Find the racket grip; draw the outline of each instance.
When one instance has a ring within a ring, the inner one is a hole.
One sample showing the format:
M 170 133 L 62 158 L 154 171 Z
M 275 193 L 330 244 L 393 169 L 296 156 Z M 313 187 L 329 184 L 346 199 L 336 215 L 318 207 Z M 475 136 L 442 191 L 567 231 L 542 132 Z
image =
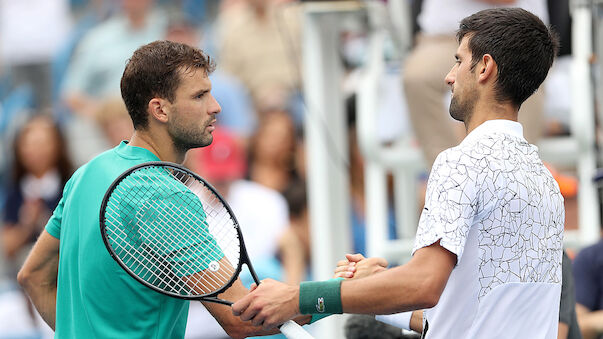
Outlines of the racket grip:
M 295 321 L 289 320 L 281 325 L 279 329 L 280 329 L 281 333 L 285 335 L 289 339 L 314 339 L 314 337 L 312 336 L 299 325 Z

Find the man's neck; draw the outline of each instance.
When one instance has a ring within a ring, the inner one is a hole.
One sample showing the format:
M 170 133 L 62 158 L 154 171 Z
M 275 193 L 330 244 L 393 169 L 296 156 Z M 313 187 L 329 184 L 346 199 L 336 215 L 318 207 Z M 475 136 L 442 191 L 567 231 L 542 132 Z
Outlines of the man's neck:
M 135 130 L 135 131 L 130 140 L 129 145 L 144 148 L 156 155 L 161 161 L 166 161 L 181 164 L 184 160 L 186 152 L 179 152 L 174 146 L 169 137 L 159 135 L 159 133 L 154 133 L 144 130 Z
M 491 120 L 502 119 L 516 121 L 518 120 L 518 110 L 511 103 L 503 103 L 488 101 L 482 101 L 475 106 L 474 111 L 469 120 L 464 122 L 465 124 L 466 133 L 468 134 L 476 128 L 486 121 Z

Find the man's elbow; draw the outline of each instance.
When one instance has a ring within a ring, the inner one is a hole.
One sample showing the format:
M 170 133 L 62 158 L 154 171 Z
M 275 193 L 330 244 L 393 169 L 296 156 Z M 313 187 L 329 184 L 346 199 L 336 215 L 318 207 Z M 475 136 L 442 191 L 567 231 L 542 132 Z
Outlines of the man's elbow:
M 35 273 L 25 267 L 20 269 L 17 275 L 17 280 L 20 286 L 26 291 L 30 291 L 34 288 L 47 285 L 45 281 L 40 279 Z
M 30 272 L 29 272 L 23 268 L 21 268 L 18 273 L 17 276 L 17 280 L 20 286 L 27 290 L 27 287 L 31 285 L 31 276 Z
M 434 281 L 427 279 L 424 283 L 421 289 L 420 298 L 421 304 L 421 308 L 431 308 L 437 305 L 438 302 L 445 286 L 444 286 L 438 281 Z
M 440 294 L 435 293 L 431 292 L 427 292 L 423 294 L 423 296 L 422 300 L 423 304 L 421 307 L 423 309 L 432 308 L 437 305 L 438 301 L 439 303 Z

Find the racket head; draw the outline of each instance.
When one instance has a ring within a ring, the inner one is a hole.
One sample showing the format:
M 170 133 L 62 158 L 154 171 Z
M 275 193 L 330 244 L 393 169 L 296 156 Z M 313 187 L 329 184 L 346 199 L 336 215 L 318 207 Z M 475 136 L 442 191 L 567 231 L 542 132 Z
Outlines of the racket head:
M 231 208 L 213 186 L 196 174 L 178 164 L 157 161 L 139 164 L 127 170 L 114 180 L 104 196 L 100 211 L 100 228 L 103 241 L 112 258 L 131 276 L 144 285 L 162 294 L 183 299 L 216 301 L 215 297 L 230 287 L 236 280 L 242 268 L 242 264 L 246 263 L 256 282 L 257 277 L 250 264 L 238 222 Z

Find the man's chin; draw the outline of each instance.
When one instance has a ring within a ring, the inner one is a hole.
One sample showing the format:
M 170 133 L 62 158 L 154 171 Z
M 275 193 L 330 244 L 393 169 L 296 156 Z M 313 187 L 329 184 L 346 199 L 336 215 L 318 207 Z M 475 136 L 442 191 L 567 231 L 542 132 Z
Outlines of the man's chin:
M 450 110 L 449 112 L 451 117 L 455 120 L 460 122 L 464 122 L 465 119 L 463 114 L 458 114 L 461 113 L 456 111 Z

